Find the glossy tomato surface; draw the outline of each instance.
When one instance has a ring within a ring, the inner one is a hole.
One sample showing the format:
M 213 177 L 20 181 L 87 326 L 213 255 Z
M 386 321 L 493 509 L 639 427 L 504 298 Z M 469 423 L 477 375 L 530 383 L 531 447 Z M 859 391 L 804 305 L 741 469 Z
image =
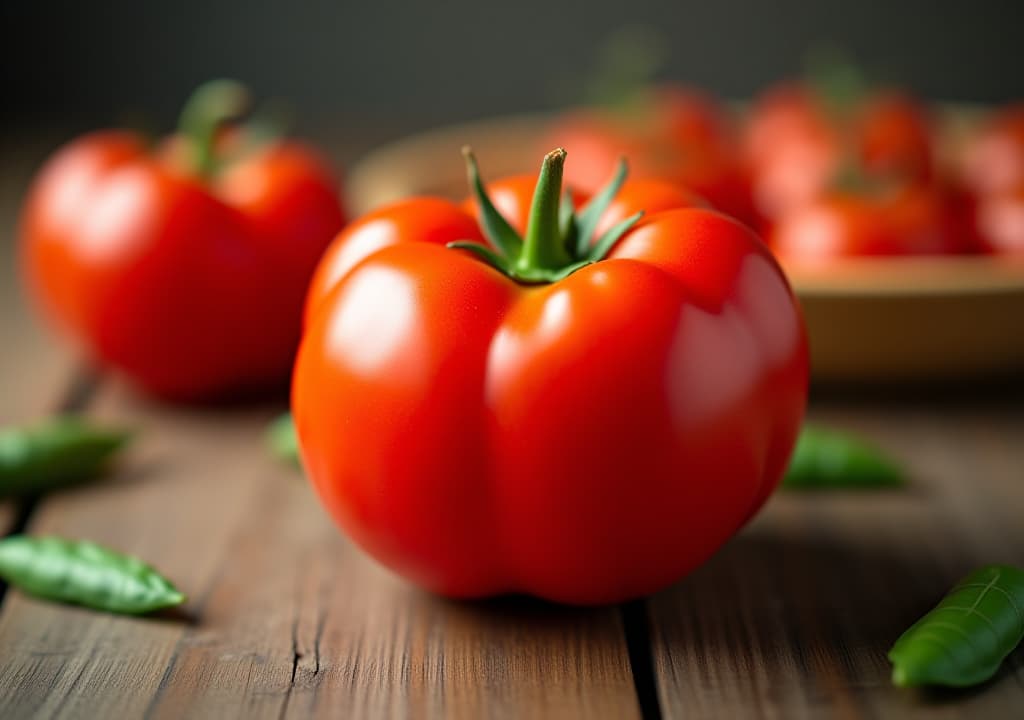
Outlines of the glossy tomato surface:
M 326 256 L 320 275 L 332 280 L 315 286 L 307 306 L 307 327 L 293 377 L 293 409 L 305 469 L 328 511 L 355 541 L 386 566 L 437 593 L 464 598 L 519 591 L 561 602 L 592 604 L 637 597 L 669 585 L 705 560 L 757 511 L 778 483 L 801 422 L 806 399 L 808 362 L 803 324 L 793 296 L 773 257 L 749 228 L 723 215 L 697 207 L 653 212 L 624 236 L 608 257 L 549 284 L 519 284 L 468 252 L 443 246 L 467 234 L 457 207 L 437 200 L 417 221 L 403 224 L 422 199 L 379 210 L 365 227 L 392 217 L 387 242 L 372 250 L 356 228 L 343 232 Z
M 171 153 L 151 153 L 139 138 L 125 132 L 102 132 L 80 138 L 57 152 L 42 169 L 31 187 L 22 215 L 21 242 L 23 266 L 30 290 L 47 312 L 96 362 L 119 370 L 148 392 L 174 400 L 203 400 L 276 385 L 287 378 L 299 338 L 305 288 L 323 250 L 344 223 L 335 180 L 313 152 L 294 142 L 272 143 L 228 164 L 212 179 L 201 179 L 184 169 Z

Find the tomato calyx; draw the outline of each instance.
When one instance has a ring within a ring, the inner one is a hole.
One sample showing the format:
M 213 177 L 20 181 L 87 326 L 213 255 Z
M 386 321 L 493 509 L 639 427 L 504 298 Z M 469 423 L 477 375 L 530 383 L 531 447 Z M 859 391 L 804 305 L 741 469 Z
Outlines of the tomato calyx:
M 561 147 L 553 150 L 544 157 L 532 202 L 525 234 L 521 238 L 493 204 L 481 179 L 476 158 L 469 147 L 463 149 L 469 184 L 480 209 L 481 227 L 491 246 L 471 241 L 448 242 L 448 247 L 470 251 L 488 264 L 515 280 L 527 284 L 553 283 L 564 278 L 583 267 L 603 259 L 622 235 L 642 217 L 642 211 L 623 220 L 610 228 L 599 237 L 595 237 L 595 231 L 601 218 L 625 180 L 627 173 L 626 161 L 621 159 L 613 178 L 578 212 L 574 207 L 569 193 L 562 190 L 562 178 L 566 152 Z
M 264 107 L 258 114 L 250 115 L 252 100 L 249 90 L 239 82 L 228 79 L 219 79 L 202 83 L 188 98 L 179 117 L 178 129 L 181 136 L 185 138 L 189 146 L 191 170 L 200 178 L 210 178 L 216 175 L 229 159 L 235 159 L 277 139 L 282 134 L 283 122 L 279 112 Z M 218 143 L 221 132 L 226 126 L 238 126 L 243 132 L 243 140 L 226 159 Z
M 833 49 L 821 48 L 811 52 L 805 60 L 805 76 L 807 85 L 811 90 L 812 96 L 824 113 L 834 122 L 841 123 L 843 118 L 850 117 L 856 107 L 863 103 L 868 91 L 868 82 L 863 72 L 849 57 Z

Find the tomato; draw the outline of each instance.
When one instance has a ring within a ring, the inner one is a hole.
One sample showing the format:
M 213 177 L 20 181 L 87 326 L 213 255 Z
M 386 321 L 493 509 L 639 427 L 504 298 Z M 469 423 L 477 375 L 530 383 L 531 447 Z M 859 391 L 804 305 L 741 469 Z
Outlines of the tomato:
M 323 263 L 349 256 L 345 271 L 322 270 L 333 282 L 315 286 L 307 305 L 308 323 L 294 371 L 292 405 L 304 467 L 323 504 L 346 532 L 380 562 L 432 591 L 461 598 L 517 591 L 567 603 L 610 603 L 647 594 L 674 582 L 706 559 L 756 512 L 779 482 L 802 419 L 807 394 L 808 362 L 805 332 L 797 304 L 775 260 L 751 229 L 724 215 L 702 208 L 663 209 L 596 241 L 584 235 L 568 243 L 558 219 L 563 151 L 547 155 L 527 217 L 497 218 L 481 188 L 475 192 L 488 245 L 442 242 L 463 240 L 471 215 L 439 200 L 415 222 L 419 199 L 380 209 L 370 224 L 396 217 L 384 247 L 348 250 L 363 242 L 353 229 L 341 233 Z M 575 227 L 590 227 L 601 204 L 579 210 Z M 506 229 L 526 225 L 524 237 Z
M 705 199 L 679 185 L 656 179 L 638 179 L 626 181 L 612 199 L 602 214 L 595 231 L 595 235 L 599 236 L 627 218 L 640 211 L 650 214 L 683 207 L 710 207 Z
M 975 228 L 982 250 L 1016 256 L 1024 258 L 1024 185 L 1013 191 L 989 194 L 979 199 L 975 211 Z
M 750 171 L 752 201 L 761 217 L 771 221 L 816 198 L 829 184 L 839 168 L 842 152 L 842 142 L 839 132 L 810 92 L 799 85 L 783 85 L 771 89 L 754 102 L 743 135 L 743 153 Z
M 406 199 L 371 212 L 349 224 L 330 245 L 316 268 L 307 294 L 304 323 L 308 326 L 312 321 L 313 312 L 334 288 L 359 262 L 381 249 L 400 243 L 416 242 L 443 246 L 450 242 L 460 240 L 483 241 L 483 236 L 475 220 L 456 204 L 446 199 L 429 197 L 416 197 Z
M 933 142 L 933 132 L 930 119 L 922 106 L 907 95 L 894 92 L 879 92 L 868 98 L 859 111 L 855 121 L 853 132 L 856 139 L 860 161 L 865 172 L 873 177 L 900 178 L 911 183 L 922 183 L 930 181 L 934 177 Z
M 829 111 L 825 103 L 808 86 L 782 85 L 767 91 L 753 106 L 743 137 L 744 155 L 751 174 L 753 202 L 762 217 L 772 222 L 829 192 L 838 176 L 852 172 L 874 181 L 912 185 L 926 183 L 933 178 L 932 133 L 930 122 L 923 108 L 912 99 L 899 93 L 879 91 L 868 96 L 853 108 L 849 117 L 839 117 Z
M 944 195 L 936 190 L 924 187 L 909 187 L 873 195 L 865 193 L 831 192 L 787 214 L 774 227 L 770 239 L 773 250 L 784 260 L 806 264 L 827 263 L 842 257 L 889 255 L 910 255 L 955 253 L 964 250 L 961 232 Z
M 275 141 L 241 152 L 227 154 L 214 126 L 235 108 L 214 112 L 210 99 L 236 100 L 241 92 L 237 85 L 223 83 L 204 87 L 195 97 L 203 107 L 196 135 L 178 135 L 152 153 L 141 138 L 122 131 L 99 132 L 79 138 L 57 152 L 41 170 L 29 192 L 22 216 L 21 245 L 24 268 L 30 289 L 51 317 L 100 364 L 116 369 L 153 395 L 176 400 L 204 400 L 278 385 L 287 379 L 299 339 L 305 289 L 322 252 L 344 222 L 336 184 L 324 162 L 311 150 L 295 142 Z M 251 138 L 243 129 L 233 133 L 236 150 Z
M 961 159 L 961 172 L 964 185 L 972 192 L 980 196 L 1002 193 L 1012 193 L 1024 185 L 1024 103 L 1004 108 L 988 117 L 967 141 Z
M 565 147 L 573 155 L 573 164 L 567 168 L 566 183 L 590 194 L 610 176 L 619 159 L 625 157 L 629 162 L 632 175 L 638 178 L 657 178 L 686 188 L 709 201 L 714 207 L 748 222 L 752 218 L 748 185 L 734 154 L 732 130 L 724 112 L 714 101 L 698 92 L 676 87 L 668 86 L 652 89 L 641 106 L 629 112 L 618 112 L 584 109 L 568 113 L 557 120 L 545 135 L 545 146 L 557 145 Z

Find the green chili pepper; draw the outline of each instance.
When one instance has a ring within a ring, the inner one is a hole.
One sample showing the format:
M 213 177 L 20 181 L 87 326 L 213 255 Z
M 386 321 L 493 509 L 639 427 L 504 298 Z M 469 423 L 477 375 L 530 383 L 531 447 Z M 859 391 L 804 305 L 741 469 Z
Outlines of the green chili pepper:
M 186 598 L 170 582 L 145 563 L 133 557 L 120 554 L 90 542 L 76 542 L 53 537 L 13 536 L 0 541 L 0 576 L 10 584 L 38 597 L 123 614 L 140 614 L 181 604 Z
M 801 431 L 794 453 L 782 482 L 783 488 L 792 489 L 870 488 L 895 487 L 904 484 L 904 474 L 897 465 L 874 447 L 857 438 L 847 434 L 808 425 Z
M 893 665 L 892 681 L 899 686 L 932 685 L 963 687 L 985 682 L 995 674 L 1004 658 L 1012 652 L 1024 636 L 1024 570 L 1010 566 L 992 565 L 978 569 L 965 578 L 932 610 L 901 635 L 887 655 Z
M 299 465 L 299 453 L 297 436 L 291 413 L 285 413 L 274 420 L 268 428 L 266 436 L 271 452 L 280 460 L 294 464 Z
M 0 430 L 0 496 L 14 496 L 35 493 L 90 479 L 98 474 L 102 467 L 130 438 L 130 432 L 96 427 L 80 419 L 64 417 L 49 420 L 37 425 Z

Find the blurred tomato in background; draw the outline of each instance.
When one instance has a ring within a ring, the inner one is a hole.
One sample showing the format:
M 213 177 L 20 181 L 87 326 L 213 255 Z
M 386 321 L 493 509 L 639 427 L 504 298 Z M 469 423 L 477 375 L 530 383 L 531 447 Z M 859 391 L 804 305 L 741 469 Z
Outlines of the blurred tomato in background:
M 67 144 L 43 166 L 28 193 L 22 219 L 22 257 L 30 289 L 52 319 L 78 342 L 93 361 L 120 371 L 146 391 L 167 399 L 195 401 L 281 387 L 289 375 L 300 332 L 301 310 L 310 277 L 322 252 L 344 221 L 338 184 L 325 161 L 306 145 L 269 136 L 264 126 L 233 122 L 248 102 L 246 89 L 232 81 L 216 81 L 199 88 L 186 105 L 178 133 L 151 149 L 143 137 L 127 131 L 98 131 Z

